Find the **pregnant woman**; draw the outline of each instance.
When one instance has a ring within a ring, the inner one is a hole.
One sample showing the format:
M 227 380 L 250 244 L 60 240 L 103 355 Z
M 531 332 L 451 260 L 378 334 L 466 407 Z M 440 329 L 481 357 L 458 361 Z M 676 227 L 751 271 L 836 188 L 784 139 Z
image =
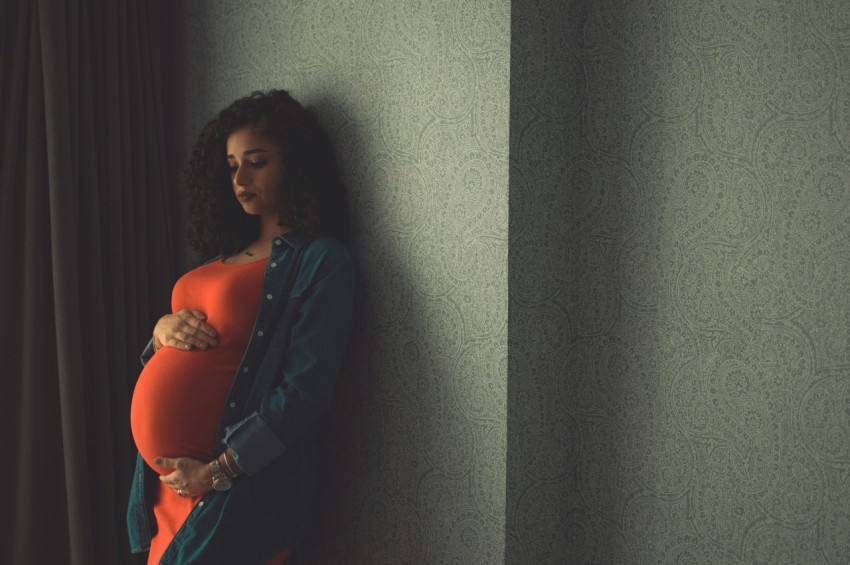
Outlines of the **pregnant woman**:
M 172 312 L 160 318 L 142 358 L 144 368 L 135 387 L 131 408 L 131 428 L 139 453 L 127 513 L 132 551 L 149 551 L 148 564 L 279 564 L 303 558 L 304 542 L 317 510 L 318 454 L 315 438 L 318 422 L 329 406 L 351 324 L 354 280 L 353 264 L 342 242 L 347 230 L 345 198 L 328 140 L 314 116 L 282 90 L 241 98 L 220 113 L 203 129 L 186 172 L 190 241 L 201 256 L 214 258 L 177 280 L 172 293 Z

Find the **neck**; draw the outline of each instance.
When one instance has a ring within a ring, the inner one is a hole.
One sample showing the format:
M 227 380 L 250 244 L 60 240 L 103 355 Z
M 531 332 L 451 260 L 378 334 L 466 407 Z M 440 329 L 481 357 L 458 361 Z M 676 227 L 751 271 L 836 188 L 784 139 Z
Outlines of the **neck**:
M 287 226 L 278 225 L 278 215 L 273 216 L 264 216 L 260 218 L 260 232 L 258 237 L 258 241 L 268 242 L 275 237 L 284 233 L 287 233 L 291 229 Z

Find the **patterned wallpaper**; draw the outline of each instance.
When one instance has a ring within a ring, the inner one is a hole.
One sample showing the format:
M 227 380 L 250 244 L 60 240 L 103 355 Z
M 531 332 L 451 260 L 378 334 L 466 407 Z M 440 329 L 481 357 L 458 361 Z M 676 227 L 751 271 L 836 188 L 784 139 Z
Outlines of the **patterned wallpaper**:
M 505 1 L 401 2 L 394 0 L 352 2 L 255 0 L 243 2 L 212 1 L 163 4 L 171 62 L 169 91 L 175 107 L 171 127 L 175 164 L 184 159 L 203 123 L 225 104 L 256 89 L 285 88 L 316 110 L 334 138 L 349 189 L 356 232 L 352 247 L 361 271 L 362 307 L 329 433 L 329 502 L 326 522 L 320 535 L 317 563 L 502 563 L 504 558 L 507 331 L 508 139 L 510 5 Z
M 330 431 L 328 516 L 320 537 L 319 563 L 850 563 L 850 105 L 850 4 L 843 0 L 576 0 L 363 2 L 210 1 L 170 6 L 174 153 L 182 159 L 204 120 L 231 100 L 257 88 L 284 87 L 317 109 L 336 141 L 351 194 L 356 231 L 353 247 L 362 272 L 362 308 Z
M 508 430 L 507 445 L 507 563 L 850 563 L 850 182 L 850 4 L 845 0 L 574 0 L 513 2 L 511 63 Z

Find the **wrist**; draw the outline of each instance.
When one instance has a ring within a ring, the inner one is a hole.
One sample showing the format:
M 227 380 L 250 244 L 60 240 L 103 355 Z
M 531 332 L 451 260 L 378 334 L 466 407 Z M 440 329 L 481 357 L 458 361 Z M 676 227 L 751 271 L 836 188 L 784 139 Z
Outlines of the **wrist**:
M 225 450 L 219 457 L 218 460 L 220 468 L 231 478 L 236 478 L 245 472 L 238 466 L 229 450 Z
M 222 492 L 229 491 L 233 483 L 233 478 L 228 475 L 221 467 L 218 459 L 214 459 L 209 464 L 212 486 L 215 491 Z

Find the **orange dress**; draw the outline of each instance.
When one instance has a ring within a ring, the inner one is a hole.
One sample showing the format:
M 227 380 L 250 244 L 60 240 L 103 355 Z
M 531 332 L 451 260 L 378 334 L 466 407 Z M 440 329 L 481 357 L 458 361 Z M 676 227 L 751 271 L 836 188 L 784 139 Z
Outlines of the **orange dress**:
M 144 461 L 161 476 L 174 470 L 155 465 L 156 457 L 188 457 L 210 462 L 215 456 L 215 436 L 233 380 L 248 344 L 260 303 L 266 259 L 241 264 L 226 264 L 220 260 L 206 264 L 186 274 L 176 282 L 172 296 L 172 308 L 175 312 L 185 308 L 199 310 L 207 315 L 207 323 L 218 332 L 217 346 L 206 350 L 197 349 L 183 350 L 164 346 L 148 361 L 140 375 L 133 394 L 130 417 L 132 433 L 137 447 Z M 156 564 L 200 497 L 183 498 L 161 483 L 153 507 L 158 529 L 152 538 L 148 563 Z M 268 562 L 281 564 L 289 554 L 289 549 Z

